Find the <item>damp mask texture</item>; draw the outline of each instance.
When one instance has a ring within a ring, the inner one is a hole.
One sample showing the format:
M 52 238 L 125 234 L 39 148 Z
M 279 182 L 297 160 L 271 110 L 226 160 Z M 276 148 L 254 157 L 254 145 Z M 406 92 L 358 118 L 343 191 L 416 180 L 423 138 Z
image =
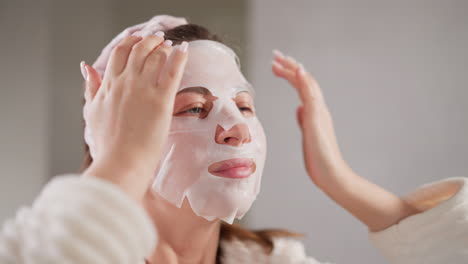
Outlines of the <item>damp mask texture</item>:
M 235 218 L 241 219 L 251 206 L 259 192 L 262 173 L 266 156 L 266 140 L 262 126 L 256 116 L 246 116 L 241 112 L 233 99 L 241 92 L 249 92 L 253 97 L 253 90 L 240 71 L 236 54 L 228 47 L 218 42 L 207 40 L 190 41 L 189 50 L 189 57 L 182 80 L 179 91 L 192 87 L 202 87 L 207 89 L 214 100 L 207 116 L 203 118 L 191 116 L 173 116 L 168 139 L 156 172 L 152 188 L 155 192 L 176 206 L 180 208 L 186 197 L 193 211 L 198 215 L 208 220 L 221 219 L 228 223 L 232 223 Z M 238 158 L 251 159 L 255 164 L 255 171 L 249 176 L 245 178 L 228 178 L 212 175 L 207 168 L 212 164 L 219 162 Z M 225 131 L 241 126 L 247 127 L 250 135 L 250 140 L 244 144 L 235 146 L 216 142 L 215 137 L 218 126 Z
M 191 116 L 173 116 L 168 139 L 163 151 L 159 164 L 155 164 L 155 175 L 151 189 L 171 203 L 180 208 L 186 197 L 193 211 L 198 215 L 210 221 L 217 219 L 221 219 L 228 223 L 232 223 L 235 218 L 241 219 L 251 206 L 260 190 L 260 185 L 266 154 L 266 140 L 262 126 L 256 116 L 244 116 L 241 112 L 233 99 L 241 92 L 248 92 L 253 96 L 254 91 L 240 71 L 237 56 L 230 48 L 218 42 L 207 40 L 198 40 L 189 42 L 189 56 L 180 87 L 179 91 L 192 87 L 205 87 L 212 96 L 216 97 L 207 116 L 203 118 Z M 210 165 L 218 162 L 241 158 L 252 160 L 255 164 L 255 170 L 249 177 L 237 179 L 216 176 L 207 171 Z M 215 137 L 218 126 L 225 131 L 241 126 L 247 127 L 250 138 L 249 142 L 238 146 L 216 143 Z M 96 149 L 90 129 L 85 127 L 85 140 L 89 147 L 91 157 L 95 157 L 100 150 Z

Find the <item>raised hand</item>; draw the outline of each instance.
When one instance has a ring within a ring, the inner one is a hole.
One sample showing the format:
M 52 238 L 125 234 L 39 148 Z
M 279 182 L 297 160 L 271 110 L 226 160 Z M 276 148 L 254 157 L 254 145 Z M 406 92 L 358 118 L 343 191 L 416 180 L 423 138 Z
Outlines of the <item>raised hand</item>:
M 297 91 L 303 104 L 297 108 L 297 117 L 303 136 L 303 148 L 305 165 L 309 176 L 317 186 L 338 204 L 368 226 L 370 231 L 379 231 L 388 227 L 409 216 L 420 212 L 418 210 L 399 197 L 376 185 L 355 173 L 344 160 L 338 146 L 331 116 L 326 104 L 321 90 L 317 82 L 310 74 L 306 72 L 303 66 L 292 58 L 284 55 L 276 51 L 272 66 L 272 70 L 275 75 L 288 81 Z
M 141 198 L 153 175 L 169 130 L 176 91 L 179 86 L 187 58 L 187 41 L 174 50 L 175 53 L 169 61 L 170 55 L 173 51 L 172 42 L 168 40 L 164 41 L 163 33 L 159 32 L 154 35 L 144 37 L 130 36 L 123 39 L 113 50 L 106 69 L 103 81 L 97 71 L 88 65 L 83 65 L 87 81 L 86 83 L 84 116 L 91 135 L 94 149 L 93 164 L 84 174 L 105 178 L 119 185 L 132 196 L 137 199 Z
M 346 166 L 338 146 L 333 125 L 332 118 L 326 104 L 320 87 L 316 80 L 306 71 L 303 66 L 290 57 L 285 56 L 279 52 L 275 50 L 275 57 L 272 66 L 273 73 L 277 76 L 285 79 L 297 90 L 302 104 L 297 109 L 297 119 L 303 135 L 303 148 L 305 164 L 308 173 L 313 182 L 318 185 L 325 184 L 327 178 L 341 175 L 337 171 L 345 168 Z

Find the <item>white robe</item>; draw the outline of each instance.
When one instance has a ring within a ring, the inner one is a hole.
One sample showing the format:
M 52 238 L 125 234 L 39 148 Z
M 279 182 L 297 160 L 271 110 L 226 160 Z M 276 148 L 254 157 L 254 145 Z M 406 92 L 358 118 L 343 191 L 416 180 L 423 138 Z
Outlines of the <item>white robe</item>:
M 21 208 L 14 219 L 5 222 L 0 234 L 0 263 L 29 264 L 74 264 L 79 263 L 108 264 L 141 264 L 145 256 L 150 254 L 157 242 L 157 235 L 150 219 L 142 207 L 132 200 L 122 191 L 112 184 L 96 178 L 73 175 L 65 175 L 56 178 L 46 185 L 31 208 Z M 435 264 L 446 263 L 455 264 L 468 263 L 468 178 L 459 177 L 446 179 L 421 186 L 403 198 L 424 212 L 404 219 L 398 223 L 382 231 L 369 233 L 370 240 L 387 259 L 391 264 Z M 326 264 L 306 255 L 303 244 L 298 240 L 287 238 L 275 238 L 273 253 L 267 256 L 259 245 L 248 241 L 221 241 L 223 256 L 223 264 L 246 263 L 267 264 Z

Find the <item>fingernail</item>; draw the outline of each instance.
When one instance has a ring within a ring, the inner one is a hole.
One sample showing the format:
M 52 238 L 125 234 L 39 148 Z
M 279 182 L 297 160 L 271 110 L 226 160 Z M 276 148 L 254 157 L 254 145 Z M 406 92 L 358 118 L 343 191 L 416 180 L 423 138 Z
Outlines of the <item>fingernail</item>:
M 274 49 L 273 52 L 273 54 L 277 57 L 282 57 L 280 58 L 284 57 L 283 53 L 282 53 L 278 50 Z
M 87 70 L 85 66 L 85 61 L 81 61 L 80 63 L 80 67 L 83 78 L 87 81 L 88 80 L 87 77 L 88 79 L 88 74 Z
M 163 38 L 165 34 L 163 31 L 159 31 L 154 34 L 154 35 L 159 37 Z
M 172 46 L 172 43 L 174 43 L 170 40 L 165 40 L 163 43 L 163 45 L 168 47 Z
M 184 53 L 187 52 L 188 48 L 188 42 L 184 41 L 183 41 L 181 45 L 179 46 L 179 50 Z

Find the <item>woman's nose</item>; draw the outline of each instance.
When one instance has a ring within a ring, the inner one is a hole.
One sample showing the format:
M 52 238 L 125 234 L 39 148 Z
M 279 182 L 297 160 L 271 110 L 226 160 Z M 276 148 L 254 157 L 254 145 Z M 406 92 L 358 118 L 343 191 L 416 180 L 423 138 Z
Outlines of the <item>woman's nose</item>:
M 251 142 L 251 137 L 249 129 L 247 125 L 245 124 L 236 124 L 228 130 L 224 130 L 220 125 L 217 126 L 216 131 L 215 139 L 216 143 L 221 144 L 225 144 L 230 145 L 236 147 L 242 146 L 244 144 Z

